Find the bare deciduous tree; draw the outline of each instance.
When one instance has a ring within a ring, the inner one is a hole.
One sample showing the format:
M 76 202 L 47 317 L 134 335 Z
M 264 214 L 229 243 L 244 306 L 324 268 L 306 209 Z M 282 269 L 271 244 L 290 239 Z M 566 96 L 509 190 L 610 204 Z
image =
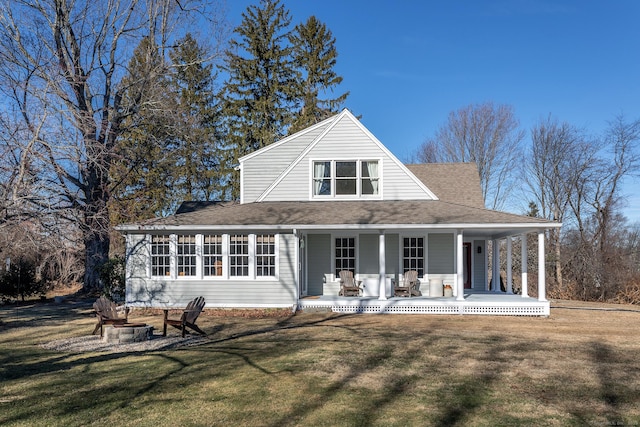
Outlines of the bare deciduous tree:
M 197 5 L 189 0 L 105 0 L 101 1 L 81 0 L 9 0 L 0 5 L 0 82 L 4 96 L 0 101 L 1 107 L 10 106 L 19 113 L 23 130 L 28 136 L 22 139 L 19 151 L 40 164 L 38 179 L 46 185 L 46 196 L 30 202 L 57 213 L 79 226 L 85 253 L 84 287 L 88 290 L 99 286 L 97 268 L 109 258 L 109 227 L 108 201 L 112 189 L 109 174 L 115 143 L 122 130 L 124 119 L 138 111 L 142 102 L 154 102 L 143 94 L 154 80 L 152 75 L 135 82 L 135 90 L 131 91 L 123 81 L 132 51 L 145 36 L 156 41 L 159 51 L 164 53 L 175 31 L 190 22 L 187 17 Z M 138 95 L 124 97 L 125 93 Z
M 450 113 L 447 122 L 438 129 L 434 137 L 426 141 L 418 150 L 418 160 L 425 162 L 476 162 L 481 181 L 481 185 L 486 206 L 491 209 L 503 209 L 514 186 L 513 177 L 521 167 L 516 162 L 521 151 L 520 143 L 524 138 L 524 132 L 519 127 L 519 123 L 515 116 L 513 107 L 508 105 L 495 105 L 490 102 L 476 105 L 470 105 Z

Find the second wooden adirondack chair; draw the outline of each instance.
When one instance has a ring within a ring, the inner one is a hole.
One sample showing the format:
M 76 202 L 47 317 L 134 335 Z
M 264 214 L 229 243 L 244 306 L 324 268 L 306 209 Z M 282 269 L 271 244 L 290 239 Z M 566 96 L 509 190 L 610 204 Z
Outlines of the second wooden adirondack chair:
M 203 297 L 198 297 L 188 303 L 187 307 L 183 311 L 182 316 L 178 319 L 168 319 L 168 309 L 164 309 L 164 315 L 163 336 L 166 336 L 167 324 L 181 330 L 183 338 L 187 332 L 187 328 L 191 329 L 196 332 L 205 335 L 207 334 L 196 325 L 196 320 L 204 308 L 205 304 L 205 301 Z

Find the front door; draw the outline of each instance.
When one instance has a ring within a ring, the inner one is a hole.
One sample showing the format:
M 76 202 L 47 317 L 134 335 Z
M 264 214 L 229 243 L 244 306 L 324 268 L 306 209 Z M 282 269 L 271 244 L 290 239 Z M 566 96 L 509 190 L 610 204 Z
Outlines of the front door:
M 472 243 L 468 242 L 463 244 L 463 272 L 464 288 L 469 290 L 472 286 L 471 275 L 472 270 L 471 267 L 471 244 Z
M 307 292 L 306 267 L 306 254 L 305 247 L 306 241 L 306 236 L 303 236 L 300 240 L 298 256 L 298 271 L 299 293 L 299 297 L 307 296 Z

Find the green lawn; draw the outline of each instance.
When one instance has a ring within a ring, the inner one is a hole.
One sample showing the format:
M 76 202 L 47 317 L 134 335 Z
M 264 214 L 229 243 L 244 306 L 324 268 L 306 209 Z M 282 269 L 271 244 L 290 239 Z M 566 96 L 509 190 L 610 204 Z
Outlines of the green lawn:
M 88 335 L 95 324 L 89 304 L 49 304 L 18 307 L 0 307 L 0 426 L 58 426 L 92 425 L 181 426 L 383 426 L 432 425 L 496 426 L 513 425 L 640 425 L 640 312 L 553 308 L 550 318 L 526 318 L 479 316 L 297 314 L 293 317 L 257 318 L 202 316 L 198 322 L 209 335 L 204 344 L 161 351 L 118 353 L 65 353 L 43 349 L 39 344 L 55 339 Z M 134 311 L 129 320 L 144 321 L 161 328 L 162 315 Z

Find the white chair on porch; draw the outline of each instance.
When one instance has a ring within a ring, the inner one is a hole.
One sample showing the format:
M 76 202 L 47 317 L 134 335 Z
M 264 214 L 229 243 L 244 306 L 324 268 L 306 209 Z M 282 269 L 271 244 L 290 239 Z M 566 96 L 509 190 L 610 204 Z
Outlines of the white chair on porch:
M 414 296 L 422 296 L 421 292 L 417 289 L 418 283 L 418 274 L 416 270 L 411 270 L 404 273 L 402 283 L 394 283 L 394 296 L 405 296 L 409 297 Z
M 353 272 L 347 270 L 343 270 L 339 272 L 340 282 L 340 287 L 339 296 L 360 296 L 362 292 L 362 289 L 359 285 L 354 279 Z

